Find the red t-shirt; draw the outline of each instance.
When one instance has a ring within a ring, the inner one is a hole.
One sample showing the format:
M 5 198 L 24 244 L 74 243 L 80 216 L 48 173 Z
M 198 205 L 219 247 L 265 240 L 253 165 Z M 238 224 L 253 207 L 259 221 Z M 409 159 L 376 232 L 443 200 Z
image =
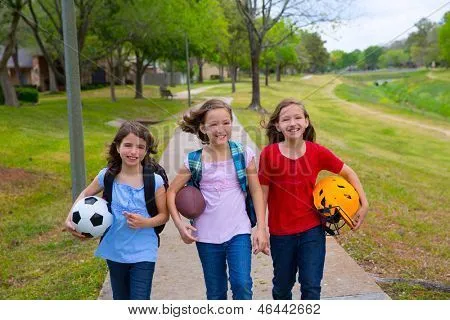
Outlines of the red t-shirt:
M 342 170 L 344 163 L 329 150 L 322 146 L 313 142 L 306 141 L 306 150 L 303 156 L 295 160 L 285 157 L 280 151 L 278 143 L 272 144 L 265 147 L 261 153 L 259 167 L 259 178 L 261 185 L 269 185 L 268 206 L 269 214 L 268 221 L 270 233 L 274 235 L 287 235 L 302 232 L 318 226 L 321 222 L 313 201 L 313 191 L 316 181 L 318 173 L 322 170 L 327 170 L 337 174 Z

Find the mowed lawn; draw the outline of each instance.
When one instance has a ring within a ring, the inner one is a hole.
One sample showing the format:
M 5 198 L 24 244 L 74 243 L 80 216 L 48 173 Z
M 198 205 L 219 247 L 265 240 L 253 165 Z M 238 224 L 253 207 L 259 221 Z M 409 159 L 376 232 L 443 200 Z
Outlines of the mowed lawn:
M 17 108 L 0 106 L 0 295 L 0 299 L 96 299 L 106 275 L 106 267 L 104 261 L 92 256 L 98 241 L 79 241 L 63 230 L 63 223 L 71 204 L 71 188 L 68 117 L 66 100 L 63 94 L 55 95 L 41 94 L 39 104 L 35 106 L 27 105 Z M 114 103 L 110 102 L 108 88 L 82 92 L 83 104 L 85 156 L 86 160 L 87 181 L 90 182 L 106 163 L 106 150 L 117 129 L 106 123 L 118 119 L 147 119 L 161 122 L 150 127 L 160 141 L 160 154 L 174 131 L 178 113 L 186 109 L 185 103 L 177 100 L 170 101 L 160 99 L 158 88 L 145 86 L 144 95 L 150 99 L 135 100 L 133 89 L 121 87 L 117 90 L 118 102 Z
M 282 78 L 281 82 L 270 81 L 269 87 L 262 86 L 262 104 L 270 113 L 281 99 L 288 97 L 304 100 L 317 133 L 317 142 L 331 149 L 358 173 L 369 199 L 370 209 L 367 219 L 360 231 L 354 233 L 347 230 L 337 238 L 349 254 L 368 272 L 384 278 L 419 279 L 446 286 L 450 286 L 450 241 L 449 237 L 450 197 L 450 138 L 439 132 L 423 129 L 418 126 L 401 123 L 373 116 L 366 112 L 349 107 L 330 93 L 335 75 L 314 76 L 306 81 L 299 76 Z M 258 124 L 263 118 L 253 112 L 244 109 L 250 101 L 251 86 L 249 82 L 238 84 L 237 94 L 233 94 L 233 108 L 241 122 L 258 145 L 263 148 L 267 141 Z M 428 290 L 422 287 L 402 283 L 382 286 L 393 299 L 450 299 L 450 293 L 436 290 Z M 450 129 L 450 123 L 446 118 L 413 113 L 400 114 L 398 109 L 375 104 L 363 106 L 399 116 L 404 116 L 409 120 Z M 217 88 L 207 92 L 208 96 L 216 95 L 223 96 L 230 95 L 228 88 Z

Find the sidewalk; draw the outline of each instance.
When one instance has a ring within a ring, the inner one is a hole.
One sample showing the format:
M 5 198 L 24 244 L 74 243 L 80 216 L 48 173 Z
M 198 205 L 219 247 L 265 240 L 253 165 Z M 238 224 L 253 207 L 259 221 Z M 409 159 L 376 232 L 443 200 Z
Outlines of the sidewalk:
M 170 220 L 161 236 L 161 245 L 153 281 L 152 292 L 152 299 L 157 300 L 196 299 L 206 299 L 202 269 L 195 245 L 187 245 L 182 242 L 174 224 Z M 332 237 L 327 237 L 327 251 L 324 278 L 322 285 L 322 299 L 390 299 L 380 288 L 370 276 L 366 274 Z M 170 141 L 160 161 L 161 165 L 166 169 L 169 179 L 173 179 L 182 164 L 183 158 L 187 152 L 200 148 L 200 144 L 195 136 L 177 129 Z M 272 285 L 272 262 L 270 257 L 262 254 L 252 256 L 252 271 L 254 299 L 272 299 L 271 293 Z M 259 155 L 259 150 L 234 116 L 233 129 L 233 139 L 251 147 Z M 108 275 L 98 299 L 112 299 L 112 295 Z M 300 299 L 299 288 L 297 283 L 293 290 L 293 299 Z M 229 291 L 229 300 L 232 293 Z

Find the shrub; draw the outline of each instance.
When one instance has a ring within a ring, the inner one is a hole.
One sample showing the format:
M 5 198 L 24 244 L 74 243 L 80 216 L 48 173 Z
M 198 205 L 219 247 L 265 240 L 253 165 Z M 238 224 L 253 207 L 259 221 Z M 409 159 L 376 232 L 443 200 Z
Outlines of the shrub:
M 106 83 L 97 83 L 87 84 L 81 85 L 81 89 L 82 91 L 91 90 L 100 89 L 109 86 L 109 82 L 104 82 Z
M 16 87 L 16 92 L 18 100 L 24 102 L 37 103 L 39 99 L 39 94 L 37 89 L 25 87 Z
M 220 80 L 220 75 L 212 74 L 214 75 L 210 75 L 210 80 Z

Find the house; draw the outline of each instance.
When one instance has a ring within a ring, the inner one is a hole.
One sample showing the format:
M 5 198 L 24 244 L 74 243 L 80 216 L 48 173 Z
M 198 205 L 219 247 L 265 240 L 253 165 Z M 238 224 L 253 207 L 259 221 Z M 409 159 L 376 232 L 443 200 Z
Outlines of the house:
M 48 90 L 49 84 L 49 80 L 48 65 L 44 57 L 36 50 L 31 49 L 19 48 L 18 53 L 19 76 L 16 75 L 16 69 L 12 56 L 7 63 L 8 74 L 10 80 L 13 85 L 25 84 L 26 85 L 34 85 L 41 91 Z M 3 54 L 4 50 L 4 46 L 0 46 L 0 58 Z

